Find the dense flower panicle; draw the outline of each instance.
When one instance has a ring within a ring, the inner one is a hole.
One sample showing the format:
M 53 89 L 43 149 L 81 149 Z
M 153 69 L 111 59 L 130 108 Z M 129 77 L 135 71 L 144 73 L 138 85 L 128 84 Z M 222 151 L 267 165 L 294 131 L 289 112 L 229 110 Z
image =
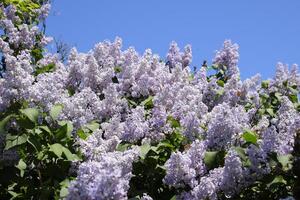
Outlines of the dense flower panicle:
M 7 7 L 1 6 L 1 12 L 4 16 L 0 20 L 0 27 L 4 32 L 7 37 L 0 39 L 0 51 L 3 57 L 3 65 L 5 65 L 5 70 L 1 71 L 0 106 L 0 110 L 3 111 L 8 107 L 10 103 L 23 99 L 29 99 L 30 88 L 34 81 L 33 73 L 36 67 L 32 63 L 32 56 L 30 52 L 33 48 L 40 47 L 44 47 L 51 40 L 44 36 L 36 25 L 30 26 L 28 24 L 22 23 L 22 21 L 16 13 L 18 11 L 14 5 L 8 5 Z M 44 7 L 36 10 L 35 11 L 38 16 L 39 13 Z M 18 52 L 14 50 L 18 48 Z
M 80 127 L 95 119 L 95 114 L 99 109 L 100 101 L 97 95 L 89 88 L 85 88 L 80 92 L 77 93 L 72 96 L 62 99 L 60 103 L 65 106 L 64 107 L 62 113 L 60 116 L 61 119 L 68 120 L 72 121 L 75 127 L 79 128 Z
M 198 185 L 191 190 L 190 192 L 182 194 L 181 198 L 185 200 L 204 200 L 208 198 L 212 200 L 214 200 L 218 199 L 218 195 L 217 193 L 220 189 L 221 184 L 223 179 L 224 168 L 217 168 L 210 170 L 208 175 L 201 177 L 201 179 Z
M 237 66 L 238 61 L 239 57 L 238 48 L 240 47 L 236 44 L 232 44 L 230 40 L 226 40 L 224 43 L 224 44 L 222 49 L 216 52 L 216 55 L 213 61 L 214 64 L 218 65 L 222 68 L 226 67 L 228 70 L 228 76 L 231 76 L 235 74 L 239 74 L 239 70 Z
M 275 126 L 273 125 L 272 125 L 262 133 L 262 138 L 261 147 L 266 153 L 275 152 L 278 147 L 278 142 L 279 144 L 278 137 L 278 133 Z
M 9 46 L 9 43 L 5 42 L 1 37 L 0 40 L 0 48 L 1 52 L 5 55 L 10 55 L 14 52 L 13 51 Z
M 97 130 L 85 140 L 79 140 L 80 148 L 82 152 L 89 160 L 93 160 L 98 161 L 99 158 L 101 158 L 101 155 L 108 152 L 114 152 L 117 146 L 120 142 L 119 138 L 117 136 L 113 136 L 109 139 L 106 140 L 102 138 L 103 133 L 102 130 Z
M 121 139 L 125 141 L 129 141 L 132 142 L 140 140 L 147 136 L 149 131 L 149 125 L 145 118 L 145 111 L 143 107 L 138 107 L 132 110 L 132 111 L 127 118 L 124 125 L 124 129 L 122 134 Z
M 8 5 L 7 7 L 0 9 L 5 12 L 2 13 L 4 14 L 6 19 L 11 20 L 13 22 L 21 21 L 20 20 L 20 18 L 16 15 L 15 14 L 17 11 L 16 7 L 13 5 Z
M 22 50 L 21 54 L 16 57 L 8 54 L 5 55 L 6 69 L 4 76 L 1 82 L 1 87 L 0 91 L 2 100 L 2 103 L 0 100 L 0 110 L 6 109 L 10 102 L 16 100 L 24 98 L 28 98 L 28 89 L 33 83 L 34 79 L 31 73 L 33 72 L 33 68 L 30 62 L 30 56 L 28 52 Z
M 293 105 L 287 97 L 283 97 L 280 109 L 278 111 L 278 118 L 273 119 L 273 123 L 267 130 L 263 132 L 262 139 L 262 149 L 266 152 L 275 152 L 280 155 L 284 155 L 292 152 L 294 145 L 296 133 L 300 129 L 298 121 L 299 121 L 299 113 L 295 110 Z
M 129 181 L 132 175 L 132 162 L 137 158 L 137 154 L 136 150 L 129 150 L 125 152 L 111 152 L 104 154 L 100 156 L 99 161 L 87 161 L 82 163 L 79 168 L 77 178 L 75 181 L 71 182 L 69 189 L 69 194 L 67 198 L 71 200 L 82 199 L 96 200 L 97 199 L 127 199 L 127 191 L 129 188 Z
M 270 123 L 268 118 L 266 117 L 268 116 L 263 116 L 258 122 L 256 126 L 252 127 L 253 131 L 254 130 L 261 135 L 262 131 L 263 132 L 269 127 Z
M 284 65 L 284 64 L 279 62 L 278 64 L 277 62 L 276 74 L 274 80 L 274 81 L 278 83 L 282 83 L 287 80 L 288 80 L 289 76 L 289 74 L 288 65 Z
M 166 166 L 167 173 L 164 179 L 165 183 L 176 188 L 180 187 L 184 187 L 185 184 L 190 185 L 191 187 L 195 186 L 196 182 L 195 177 L 196 177 L 196 173 L 195 169 L 191 168 L 192 161 L 188 155 L 187 154 L 183 154 L 180 152 L 176 152 L 171 155 L 170 159 L 166 162 L 165 166 Z
M 37 9 L 37 12 L 39 16 L 40 20 L 45 20 L 48 15 L 49 15 L 51 7 L 51 4 L 50 3 L 46 3 L 42 5 L 40 9 Z
M 164 182 L 169 185 L 176 187 L 183 187 L 184 184 L 186 184 L 193 188 L 198 184 L 196 177 L 202 176 L 206 172 L 206 168 L 204 162 L 204 156 L 206 147 L 206 143 L 196 140 L 192 144 L 189 150 L 183 153 L 179 152 L 173 153 L 170 158 L 165 165 L 167 173 L 164 179 Z
M 297 133 L 293 128 L 295 124 L 296 117 L 300 118 L 299 117 L 299 114 L 295 109 L 293 104 L 287 97 L 283 97 L 282 100 L 281 106 L 278 112 L 279 123 L 278 123 L 277 127 L 279 131 L 279 136 L 281 141 L 278 153 L 283 154 L 291 153 L 293 151 L 294 143 L 294 139 Z
M 192 59 L 192 50 L 190 45 L 188 45 L 184 48 L 184 52 L 180 52 L 180 50 L 176 42 L 173 41 L 170 45 L 170 47 L 167 56 L 167 64 L 168 64 L 170 68 L 174 68 L 176 66 L 182 67 L 182 68 L 186 67 L 191 63 Z
M 171 129 L 170 123 L 167 122 L 168 118 L 168 113 L 167 113 L 165 108 L 161 106 L 156 106 L 158 107 L 153 108 L 151 113 L 151 117 L 149 119 L 149 123 L 150 131 L 148 136 L 147 137 L 151 139 L 153 141 L 159 141 L 165 138 L 165 136 L 172 132 L 172 127 Z
M 94 92 L 99 93 L 110 83 L 112 78 L 114 74 L 114 71 L 112 67 L 103 65 L 98 65 L 97 61 L 96 60 L 92 55 L 88 55 L 85 61 L 84 65 L 86 65 L 86 70 L 82 80 L 81 81 L 81 85 L 83 88 L 88 87 L 90 87 Z
M 43 105 L 46 110 L 49 110 L 54 104 L 58 103 L 63 102 L 63 100 L 69 97 L 68 92 L 66 88 L 67 82 L 67 75 L 68 77 L 67 71 L 63 68 L 61 69 L 51 73 L 41 74 L 36 77 L 37 81 L 28 88 L 29 90 L 29 98 L 31 102 L 37 105 Z
M 37 106 L 48 112 L 55 104 L 61 104 L 63 108 L 57 120 L 70 120 L 75 127 L 74 134 L 79 128 L 92 121 L 99 123 L 99 128 L 84 140 L 76 137 L 77 144 L 85 158 L 79 166 L 76 179 L 70 183 L 68 199 L 126 199 L 130 180 L 133 175 L 131 164 L 139 158 L 138 145 L 148 144 L 155 145 L 176 131 L 182 134 L 184 141 L 171 155 L 164 164 L 167 171 L 162 183 L 184 191 L 176 197 L 180 199 L 218 199 L 222 193 L 229 198 L 272 171 L 268 163 L 270 154 L 284 155 L 293 153 L 296 135 L 300 128 L 300 115 L 297 109 L 300 84 L 300 76 L 296 64 L 289 70 L 287 65 L 278 63 L 275 77 L 262 85 L 260 74 L 241 81 L 237 65 L 239 56 L 237 44 L 232 44 L 230 40 L 225 41 L 222 49 L 217 52 L 213 62 L 214 66 L 221 75 L 210 76 L 206 65 L 191 73 L 192 51 L 191 46 L 187 44 L 182 53 L 175 42 L 171 43 L 165 61 L 148 49 L 140 56 L 132 46 L 122 52 L 122 39 L 117 37 L 114 42 L 106 41 L 99 43 L 88 53 L 78 53 L 76 49 L 72 49 L 66 64 L 60 62 L 58 55 L 47 54 L 36 60 L 31 56 L 35 47 L 43 47 L 51 40 L 42 34 L 37 25 L 18 24 L 23 21 L 18 17 L 14 6 L 1 6 L 4 17 L 0 19 L 0 25 L 8 37 L 0 39 L 0 51 L 3 56 L 5 70 L 0 71 L 0 112 L 6 111 L 12 103 L 24 100 L 28 102 L 30 107 Z M 224 152 L 225 165 L 212 169 L 205 161 L 207 151 L 217 151 Z M 14 151 L 3 151 L 4 138 L 0 137 L 0 160 L 14 166 L 18 156 Z M 259 115 L 264 105 L 262 95 L 266 98 L 275 95 L 277 99 L 270 105 L 274 110 L 267 109 L 268 115 Z M 246 128 L 257 134 L 257 145 L 246 143 L 242 136 Z M 34 11 L 41 21 L 49 14 L 50 4 L 46 4 Z M 242 145 L 251 165 L 245 166 L 242 159 L 234 148 Z M 133 148 L 122 152 L 117 150 L 120 143 L 130 143 Z M 141 199 L 148 200 L 153 199 L 145 192 Z M 38 71 L 43 71 L 44 67 L 52 68 L 48 71 L 39 75 Z M 149 100 L 146 106 L 144 99 Z
M 183 129 L 184 129 L 182 134 L 188 138 L 192 140 L 193 140 L 201 135 L 203 131 L 204 130 L 200 127 L 201 123 L 197 116 L 198 115 L 194 112 L 189 112 L 184 118 L 180 120 L 180 124 L 182 125 Z
M 86 65 L 83 65 L 84 61 L 85 61 L 86 55 L 81 53 L 81 54 L 77 52 L 76 48 L 72 48 L 70 51 L 70 52 L 66 68 L 67 68 L 69 72 L 68 75 L 68 86 L 73 89 L 76 90 L 80 87 L 82 83 L 81 83 L 84 77 L 84 76 L 86 69 Z
M 122 40 L 121 38 L 117 37 L 113 43 L 109 42 L 111 41 L 106 41 L 96 44 L 93 50 L 93 55 L 98 63 L 98 65 L 104 68 L 112 68 L 116 66 L 119 66 L 121 58 L 121 54 Z
M 259 94 L 258 92 L 261 88 L 261 83 L 260 85 L 261 80 L 261 76 L 260 74 L 256 74 L 256 75 L 250 78 L 243 81 L 241 91 L 241 99 L 246 103 L 250 102 L 254 104 L 257 108 L 259 105 Z
M 226 150 L 234 143 L 237 138 L 238 134 L 240 133 L 245 129 L 249 127 L 248 123 L 249 119 L 243 107 L 230 107 L 228 104 L 224 103 L 215 107 L 209 114 L 208 119 L 207 117 L 208 122 L 206 136 L 207 143 L 208 147 L 214 150 Z
M 103 131 L 103 136 L 105 139 L 109 139 L 115 136 L 117 136 L 119 138 L 121 137 L 124 130 L 124 122 L 121 122 L 121 117 L 118 115 L 114 115 L 110 120 L 101 124 L 101 127 L 104 132 Z
M 244 184 L 245 175 L 246 175 L 244 170 L 243 169 L 241 160 L 238 155 L 236 151 L 230 149 L 225 158 L 225 162 L 224 167 L 223 176 L 220 189 L 229 197 L 230 197 L 236 193 L 241 189 L 243 182 Z
M 110 118 L 114 115 L 122 115 L 121 117 L 127 113 L 128 109 L 128 104 L 125 98 L 122 98 L 121 94 L 119 93 L 116 85 L 111 83 L 107 85 L 107 86 L 103 91 L 103 92 L 100 97 L 102 98 L 103 97 L 104 99 L 100 101 L 98 106 L 97 108 L 96 115 L 99 119 Z
M 284 94 L 285 93 L 287 89 L 286 86 L 295 87 L 299 92 L 300 84 L 300 76 L 298 70 L 298 65 L 294 64 L 292 65 L 291 70 L 288 69 L 288 65 L 286 65 L 282 63 L 279 62 L 277 65 L 276 72 L 274 79 L 271 79 L 270 82 L 270 87 L 268 91 L 265 92 L 279 92 Z
M 195 169 L 197 177 L 203 175 L 206 171 L 206 167 L 204 163 L 204 159 L 206 148 L 206 143 L 202 141 L 196 140 L 191 144 L 191 145 L 190 149 L 187 152 L 187 154 L 192 162 L 191 165 L 191 167 Z
M 270 172 L 270 167 L 268 161 L 268 157 L 267 153 L 260 148 L 252 144 L 247 148 L 246 152 L 248 156 L 251 163 L 251 166 L 247 169 L 248 171 L 249 176 L 246 177 L 247 181 L 245 181 L 251 183 L 257 179 L 261 178 L 264 175 Z

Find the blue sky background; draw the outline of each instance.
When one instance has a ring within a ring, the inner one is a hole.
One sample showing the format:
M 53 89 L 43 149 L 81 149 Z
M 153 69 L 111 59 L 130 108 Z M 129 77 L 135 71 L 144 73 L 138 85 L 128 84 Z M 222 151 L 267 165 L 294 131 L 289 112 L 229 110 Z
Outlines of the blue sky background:
M 87 52 L 97 43 L 107 39 L 112 40 L 119 35 L 123 40 L 123 49 L 133 45 L 141 55 L 146 48 L 150 48 L 164 59 L 170 43 L 173 39 L 183 48 L 185 44 L 191 44 L 193 49 L 193 65 L 199 66 L 205 59 L 211 62 L 215 51 L 220 48 L 225 39 L 230 39 L 240 45 L 240 69 L 243 79 L 260 72 L 264 79 L 274 75 L 276 63 L 280 61 L 289 64 L 300 63 L 300 0 L 253 0 L 249 1 L 233 0 L 209 0 L 203 1 L 195 0 L 94 0 L 53 0 L 51 13 L 47 21 L 47 34 L 62 40 L 72 46 L 76 46 L 79 51 Z

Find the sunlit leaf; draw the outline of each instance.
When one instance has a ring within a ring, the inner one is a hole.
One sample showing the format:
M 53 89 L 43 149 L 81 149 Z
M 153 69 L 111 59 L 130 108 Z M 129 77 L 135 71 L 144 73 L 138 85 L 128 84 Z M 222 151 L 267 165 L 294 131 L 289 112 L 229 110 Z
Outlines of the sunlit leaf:
M 56 120 L 58 117 L 63 108 L 63 105 L 59 104 L 57 104 L 53 106 L 50 111 L 50 115 L 52 118 L 52 119 Z
M 37 123 L 39 114 L 39 110 L 35 108 L 28 108 L 24 109 L 21 109 L 20 112 L 26 116 L 31 121 L 35 123 Z

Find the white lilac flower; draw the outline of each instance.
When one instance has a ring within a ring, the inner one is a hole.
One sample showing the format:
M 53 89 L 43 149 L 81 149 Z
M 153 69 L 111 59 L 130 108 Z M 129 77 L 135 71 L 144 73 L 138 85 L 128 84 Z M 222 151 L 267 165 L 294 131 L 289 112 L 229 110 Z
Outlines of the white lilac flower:
M 125 121 L 124 125 L 124 129 L 121 138 L 122 140 L 127 141 L 134 142 L 142 139 L 148 135 L 149 129 L 149 124 L 147 120 L 146 122 L 145 115 L 145 111 L 143 107 L 138 107 L 134 109 L 132 109 L 132 111 L 128 116 Z
M 66 88 L 67 82 L 67 77 L 68 75 L 66 71 L 62 68 L 61 70 L 57 70 L 53 72 L 49 73 L 39 74 L 36 78 L 37 81 L 28 88 L 29 92 L 29 101 L 37 105 L 41 105 L 47 110 L 49 110 L 54 104 L 63 102 L 63 99 L 65 99 L 69 97 L 68 92 Z
M 174 68 L 175 66 L 179 66 L 183 68 L 188 66 L 191 63 L 192 59 L 192 52 L 191 47 L 192 46 L 188 45 L 184 48 L 184 52 L 180 52 L 180 50 L 175 41 L 171 42 L 169 50 L 167 56 L 167 62 L 170 68 Z
M 225 194 L 228 197 L 230 197 L 238 192 L 242 187 L 244 183 L 245 175 L 245 173 L 243 169 L 241 160 L 238 155 L 234 150 L 229 150 L 225 158 L 225 162 L 224 166 L 223 177 L 221 184 L 221 189 Z
M 82 163 L 79 167 L 77 176 L 76 180 L 71 182 L 69 188 L 69 193 L 67 199 L 73 200 L 74 199 L 92 199 L 90 200 L 99 199 L 127 199 L 127 192 L 129 188 L 129 182 L 132 176 L 132 162 L 137 158 L 138 152 L 133 149 L 123 152 L 109 152 L 101 155 L 98 161 L 87 161 Z
M 206 136 L 207 144 L 210 149 L 219 150 L 227 150 L 237 140 L 238 134 L 242 132 L 244 129 L 249 127 L 248 122 L 249 121 L 248 116 L 243 107 L 240 106 L 236 107 L 230 107 L 228 104 L 224 103 L 215 107 L 209 114 L 207 119 L 208 121 Z
M 268 161 L 268 157 L 267 153 L 260 148 L 252 144 L 247 148 L 246 152 L 250 161 L 251 165 L 250 166 L 247 170 L 249 170 L 249 175 L 247 178 L 249 182 L 250 183 L 254 182 L 257 179 L 262 178 L 262 176 L 269 173 L 271 169 L 270 168 Z
M 119 138 L 121 137 L 124 130 L 124 122 L 121 122 L 121 117 L 118 115 L 114 115 L 110 120 L 101 124 L 101 128 L 103 131 L 103 137 L 106 139 L 113 138 L 111 137 L 117 136 Z
M 192 161 L 188 155 L 180 152 L 175 152 L 177 153 L 173 153 L 165 165 L 166 169 L 166 175 L 164 179 L 164 183 L 168 185 L 172 186 L 176 188 L 180 187 L 184 187 L 185 184 L 190 186 L 193 187 L 196 183 L 195 176 L 196 178 L 196 173 L 195 169 L 191 168 Z
M 239 57 L 238 48 L 240 47 L 236 44 L 232 44 L 230 40 L 226 40 L 224 43 L 223 47 L 221 50 L 217 51 L 214 60 L 213 58 L 213 63 L 220 66 L 223 70 L 224 67 L 226 67 L 228 71 L 227 73 L 229 77 L 235 74 L 239 74 L 239 70 L 237 66 L 238 61 Z
M 192 143 L 192 144 L 189 150 L 183 153 L 179 152 L 173 153 L 170 158 L 165 164 L 167 173 L 164 179 L 164 182 L 169 185 L 175 187 L 182 187 L 186 184 L 193 188 L 198 184 L 196 177 L 201 176 L 206 172 L 206 168 L 204 162 L 204 158 L 206 146 L 205 143 L 197 140 Z
M 222 183 L 223 178 L 224 168 L 219 167 L 221 168 L 217 168 L 210 170 L 208 175 L 201 177 L 199 184 L 195 187 L 188 193 L 184 193 L 182 197 L 183 199 L 188 200 L 204 200 L 208 198 L 212 200 L 217 200 L 218 198 L 218 192 Z
M 64 106 L 62 112 L 60 116 L 60 119 L 69 120 L 73 123 L 76 128 L 78 128 L 84 125 L 93 120 L 96 118 L 95 114 L 97 111 L 99 107 L 100 101 L 97 95 L 89 88 L 85 88 L 80 92 L 77 93 L 72 96 L 68 97 L 62 99 L 60 103 Z
M 109 139 L 106 140 L 102 138 L 103 132 L 102 130 L 95 130 L 92 135 L 88 136 L 85 140 L 81 139 L 79 140 L 80 148 L 85 157 L 88 159 L 96 161 L 100 161 L 102 160 L 97 160 L 102 157 L 101 156 L 102 154 L 115 151 L 117 146 L 120 142 L 121 141 L 117 138 L 119 137 L 114 136 Z

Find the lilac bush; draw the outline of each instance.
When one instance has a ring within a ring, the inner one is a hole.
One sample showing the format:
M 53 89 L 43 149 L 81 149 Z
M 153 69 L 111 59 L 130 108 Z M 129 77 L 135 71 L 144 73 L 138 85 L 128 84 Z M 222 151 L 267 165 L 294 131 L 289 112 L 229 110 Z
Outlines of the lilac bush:
M 262 81 L 259 74 L 245 80 L 241 80 L 238 65 L 238 45 L 226 40 L 222 48 L 217 51 L 210 67 L 205 65 L 192 72 L 190 68 L 192 57 L 192 49 L 189 44 L 181 51 L 176 43 L 172 41 L 165 60 L 148 49 L 141 55 L 132 47 L 122 51 L 122 39 L 117 37 L 114 42 L 106 41 L 97 44 L 87 53 L 80 53 L 73 47 L 66 63 L 61 62 L 56 54 L 44 53 L 37 54 L 37 47 L 42 49 L 51 40 L 42 34 L 37 25 L 32 27 L 22 21 L 14 5 L 2 4 L 0 26 L 5 31 L 6 39 L 0 39 L 0 50 L 3 56 L 5 68 L 1 71 L 0 86 L 0 97 L 1 123 L 10 129 L 14 123 L 4 121 L 15 103 L 25 102 L 29 108 L 38 108 L 47 113 L 53 114 L 52 108 L 59 105 L 61 109 L 56 116 L 60 122 L 69 122 L 75 127 L 70 133 L 74 141 L 73 145 L 84 159 L 73 161 L 72 169 L 76 174 L 70 183 L 64 198 L 69 199 L 167 199 L 214 199 L 289 198 L 298 195 L 299 183 L 297 184 L 299 159 L 300 106 L 298 97 L 300 88 L 300 75 L 295 64 L 290 70 L 282 63 L 278 63 L 275 78 Z M 1 137 L 1 161 L 8 162 L 12 159 L 8 154 L 13 154 L 18 159 L 16 152 L 2 148 L 6 141 Z M 45 19 L 50 8 L 50 4 L 45 4 L 34 11 L 39 20 Z

